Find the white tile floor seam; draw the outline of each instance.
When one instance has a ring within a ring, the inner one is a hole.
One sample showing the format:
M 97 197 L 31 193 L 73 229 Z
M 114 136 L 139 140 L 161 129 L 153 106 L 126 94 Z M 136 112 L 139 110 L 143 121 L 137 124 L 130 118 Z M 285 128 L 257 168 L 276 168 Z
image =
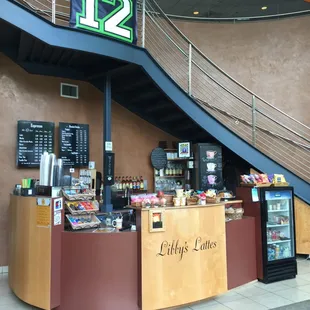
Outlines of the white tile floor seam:
M 302 260 L 298 260 L 298 274 L 296 279 L 287 280 L 266 285 L 260 282 L 253 282 L 229 291 L 226 293 L 215 297 L 209 300 L 183 307 L 177 309 L 180 310 L 262 310 L 271 309 L 283 306 L 310 299 L 310 261 Z M 32 310 L 38 309 L 24 303 L 17 298 L 8 287 L 8 273 L 0 273 L 0 310 L 20 310 L 25 309 Z

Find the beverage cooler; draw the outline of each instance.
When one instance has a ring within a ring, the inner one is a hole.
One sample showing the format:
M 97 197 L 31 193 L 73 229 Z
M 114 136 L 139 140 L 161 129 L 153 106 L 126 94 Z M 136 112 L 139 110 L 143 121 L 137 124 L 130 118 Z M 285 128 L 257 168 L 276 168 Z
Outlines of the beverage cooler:
M 258 276 L 259 280 L 265 283 L 279 281 L 296 277 L 297 272 L 295 234 L 294 205 L 294 193 L 292 187 L 268 187 L 264 188 L 257 188 L 257 195 L 255 194 L 256 189 L 248 188 L 238 188 L 237 193 L 238 198 L 244 199 L 245 216 L 255 216 L 257 228 L 256 231 L 257 236 L 256 240 L 257 252 Z

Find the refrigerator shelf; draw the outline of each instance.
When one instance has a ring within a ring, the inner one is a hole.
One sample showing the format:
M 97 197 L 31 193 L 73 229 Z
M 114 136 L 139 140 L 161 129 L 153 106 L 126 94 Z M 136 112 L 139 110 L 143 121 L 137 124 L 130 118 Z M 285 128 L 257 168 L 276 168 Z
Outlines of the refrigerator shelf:
M 282 243 L 289 242 L 292 240 L 290 239 L 288 239 L 286 240 L 280 240 L 267 242 L 268 246 L 270 244 Z
M 283 227 L 290 226 L 290 224 L 282 224 L 268 225 L 267 223 L 267 228 L 279 227 Z
M 268 213 L 281 212 L 287 212 L 291 210 L 287 209 L 282 209 L 280 210 L 268 210 Z

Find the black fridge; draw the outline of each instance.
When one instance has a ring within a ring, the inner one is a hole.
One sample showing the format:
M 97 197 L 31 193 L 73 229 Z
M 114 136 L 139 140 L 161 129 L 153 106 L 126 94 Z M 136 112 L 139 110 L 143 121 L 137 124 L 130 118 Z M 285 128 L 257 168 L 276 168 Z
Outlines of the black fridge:
M 256 243 L 258 256 L 257 258 L 258 268 L 258 277 L 261 282 L 268 283 L 288 279 L 295 278 L 297 273 L 295 234 L 294 201 L 294 191 L 292 187 L 263 187 L 259 188 L 238 188 L 237 192 L 238 198 L 245 199 L 243 204 L 246 216 L 256 216 L 256 221 L 257 227 L 256 231 L 257 235 Z

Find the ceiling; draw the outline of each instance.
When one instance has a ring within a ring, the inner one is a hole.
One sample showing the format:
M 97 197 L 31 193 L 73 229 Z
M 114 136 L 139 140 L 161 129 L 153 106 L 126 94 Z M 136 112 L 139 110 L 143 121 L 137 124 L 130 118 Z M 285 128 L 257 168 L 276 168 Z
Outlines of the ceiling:
M 158 5 L 159 4 L 166 14 L 169 14 L 188 17 L 213 18 L 232 18 L 245 17 L 262 16 L 282 14 L 302 11 L 306 10 L 310 10 L 310 3 L 303 0 L 167 0 L 157 0 Z M 200 13 L 196 15 L 192 13 L 196 11 Z M 268 7 L 263 10 L 262 7 Z

